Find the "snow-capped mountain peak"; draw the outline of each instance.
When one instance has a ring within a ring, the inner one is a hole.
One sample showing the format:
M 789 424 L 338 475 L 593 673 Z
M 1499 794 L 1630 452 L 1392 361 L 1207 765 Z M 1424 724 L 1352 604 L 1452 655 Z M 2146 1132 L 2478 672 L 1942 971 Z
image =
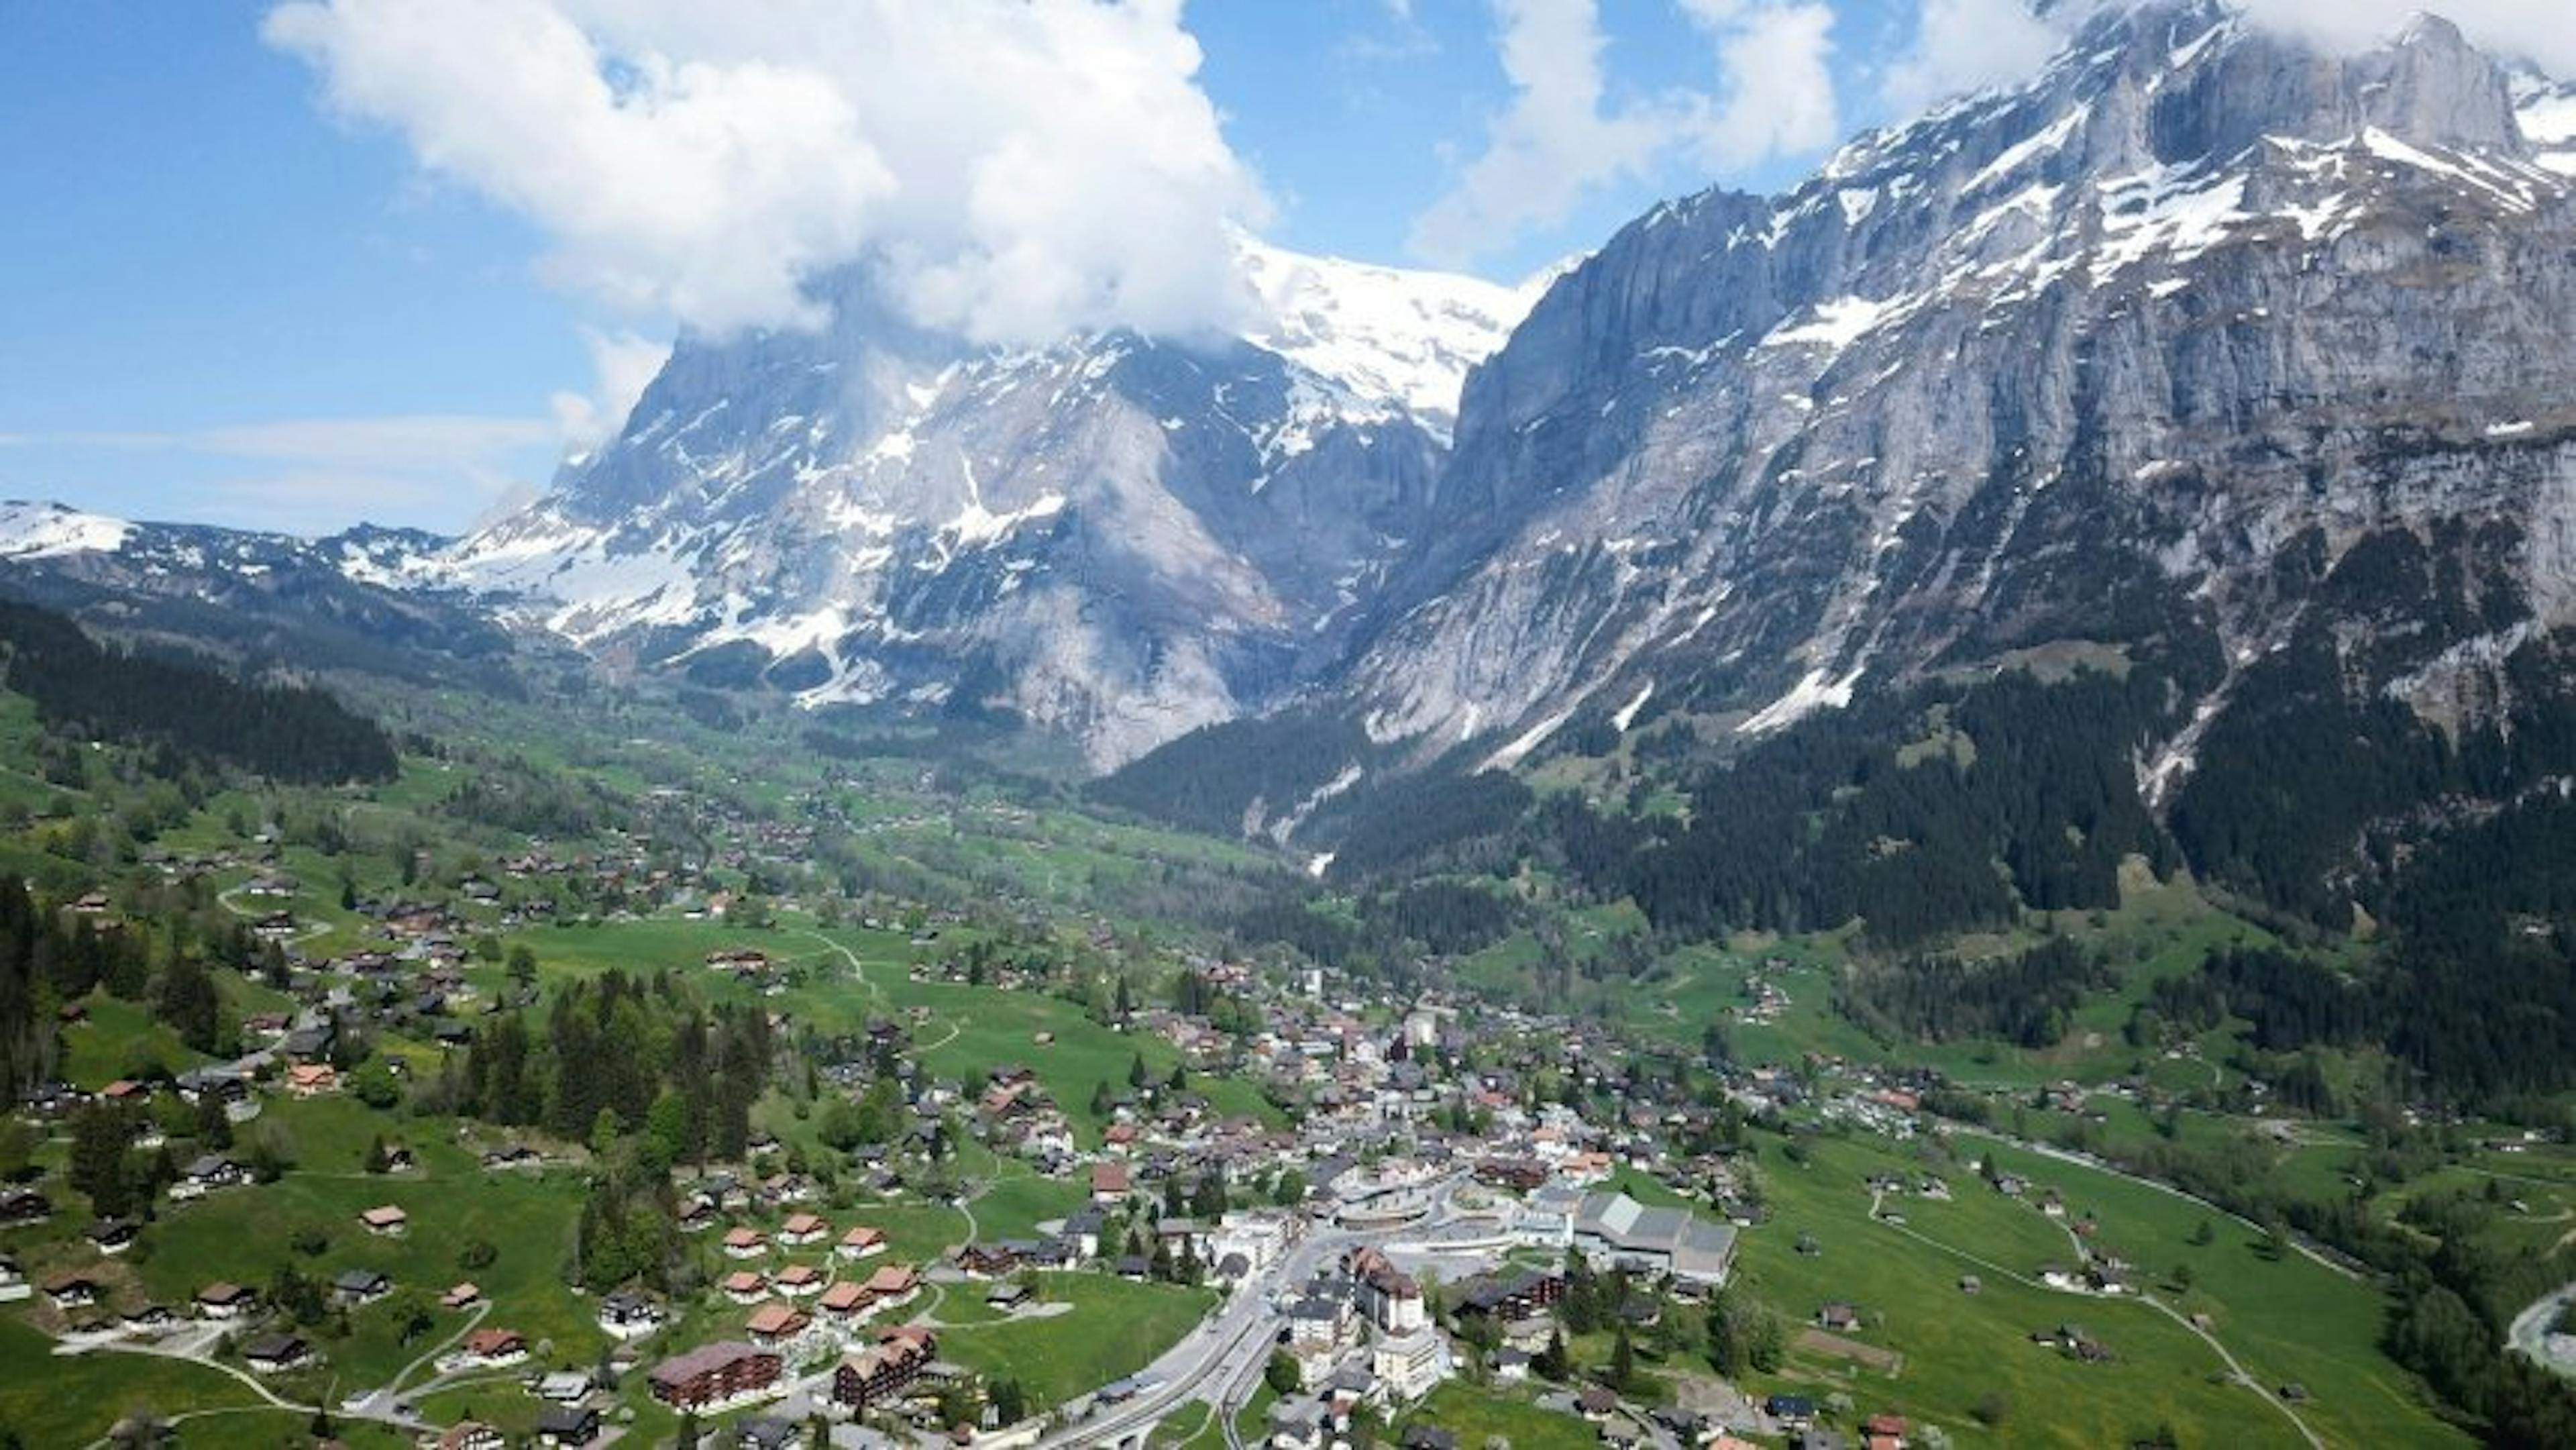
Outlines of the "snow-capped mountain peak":
M 1500 348 L 1559 271 L 1552 270 L 1512 287 L 1461 275 L 1392 268 L 1290 252 L 1246 236 L 1237 242 L 1245 276 L 1260 301 L 1260 320 L 1245 332 L 1246 339 L 1348 389 L 1357 398 L 1391 402 L 1445 434 L 1455 419 L 1461 386 L 1469 369 Z
M 1246 238 L 1239 242 L 1252 319 L 1238 338 L 1166 340 L 1106 331 L 1020 351 L 981 348 L 913 328 L 857 273 L 825 283 L 832 318 L 822 330 L 681 341 L 616 438 L 565 468 L 552 494 L 471 536 L 431 567 L 443 583 L 503 598 L 513 615 L 602 655 L 680 671 L 702 682 L 768 686 L 808 705 L 882 702 L 1003 708 L 1077 738 L 1104 765 L 1265 702 L 1354 628 L 1381 575 L 1428 526 L 1423 511 L 1468 371 L 1501 345 L 1541 290 L 1296 255 Z
M 122 547 L 133 531 L 133 525 L 117 519 L 80 511 L 56 503 L 11 500 L 0 502 L 0 560 L 31 560 L 83 553 L 112 553 Z

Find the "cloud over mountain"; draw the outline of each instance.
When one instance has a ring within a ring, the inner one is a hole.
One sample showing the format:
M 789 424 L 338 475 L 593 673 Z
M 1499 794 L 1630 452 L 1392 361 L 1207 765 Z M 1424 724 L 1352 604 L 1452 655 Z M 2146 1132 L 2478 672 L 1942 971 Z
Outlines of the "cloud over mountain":
M 423 168 L 526 218 L 548 238 L 547 276 L 640 318 L 665 314 L 700 332 L 813 325 L 819 314 L 804 285 L 823 272 L 863 263 L 924 323 L 990 342 L 1046 341 L 1075 328 L 1124 325 L 1167 334 L 1224 324 L 1242 304 L 1227 226 L 1266 218 L 1265 194 L 1223 137 L 1218 112 L 1196 80 L 1201 56 L 1174 0 L 1108 5 L 1089 0 L 783 0 L 757 6 L 706 5 L 689 0 L 292 0 L 266 17 L 264 37 L 314 66 L 336 113 L 398 132 Z

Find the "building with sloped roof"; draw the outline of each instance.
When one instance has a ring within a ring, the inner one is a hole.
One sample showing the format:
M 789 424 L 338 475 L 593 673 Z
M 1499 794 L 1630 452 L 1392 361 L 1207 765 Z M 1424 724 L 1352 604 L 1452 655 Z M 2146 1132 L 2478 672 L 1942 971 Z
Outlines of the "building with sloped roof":
M 1571 1214 L 1568 1226 L 1570 1243 L 1598 1268 L 1671 1276 L 1686 1283 L 1710 1286 L 1723 1285 L 1730 1271 L 1736 1246 L 1736 1232 L 1731 1226 L 1707 1221 L 1683 1208 L 1649 1208 L 1624 1193 L 1595 1192 L 1584 1195 Z

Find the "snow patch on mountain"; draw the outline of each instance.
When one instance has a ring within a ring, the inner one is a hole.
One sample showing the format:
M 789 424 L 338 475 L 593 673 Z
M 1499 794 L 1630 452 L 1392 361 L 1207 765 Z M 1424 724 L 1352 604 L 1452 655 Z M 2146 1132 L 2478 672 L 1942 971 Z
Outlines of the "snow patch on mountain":
M 1786 693 L 1738 725 L 1737 733 L 1747 735 L 1760 735 L 1782 729 L 1822 709 L 1840 709 L 1848 706 L 1866 669 L 1857 667 L 1837 679 L 1824 670 L 1811 670 Z
M 2576 82 L 2559 82 L 2527 73 L 2516 77 L 2514 88 L 2517 123 L 2527 142 L 2533 147 L 2535 164 L 2557 173 L 2576 178 Z
M 0 501 L 0 559 L 40 559 L 80 553 L 112 553 L 122 547 L 136 527 L 125 521 L 83 512 L 56 503 L 28 501 Z
M 1399 269 L 1292 253 L 1246 237 L 1238 243 L 1245 277 L 1260 301 L 1261 320 L 1245 332 L 1247 340 L 1345 388 L 1366 403 L 1395 406 L 1434 426 L 1443 439 L 1454 422 L 1465 373 L 1500 347 L 1559 273 L 1554 268 L 1513 288 L 1461 275 Z

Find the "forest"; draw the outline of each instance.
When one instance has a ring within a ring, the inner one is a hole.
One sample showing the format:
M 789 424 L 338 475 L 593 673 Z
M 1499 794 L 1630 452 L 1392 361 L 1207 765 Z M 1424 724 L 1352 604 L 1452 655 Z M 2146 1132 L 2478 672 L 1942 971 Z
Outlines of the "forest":
M 588 1142 L 644 1133 L 659 1164 L 740 1157 L 750 1136 L 749 1112 L 775 1070 L 775 1047 L 766 1015 L 753 1008 L 720 1003 L 711 1010 L 668 972 L 642 978 L 614 970 L 567 985 L 549 998 L 543 1022 L 532 1025 L 524 1012 L 503 1013 L 479 1025 L 467 1054 L 449 1058 L 440 1074 L 424 1086 L 426 1110 L 450 1111 L 502 1125 L 538 1127 L 566 1139 Z
M 170 750 L 195 763 L 220 762 L 286 782 L 317 784 L 390 781 L 399 767 L 394 743 L 384 730 L 318 689 L 298 685 L 238 680 L 209 665 L 122 651 L 99 643 L 63 615 L 0 600 L 0 684 L 32 700 L 44 725 L 59 735 Z
M 2115 906 L 2120 861 L 2133 853 L 2168 868 L 2173 855 L 2135 791 L 2133 756 L 2168 706 L 2167 676 L 2135 665 L 2124 674 L 2087 670 L 2054 685 L 2017 670 L 1965 690 L 1936 688 L 1858 702 L 1756 745 L 1734 761 L 1704 767 L 1691 793 L 1687 820 L 1601 813 L 1563 801 L 1541 814 L 1546 846 L 1600 899 L 1633 898 L 1660 931 L 1691 939 L 1743 928 L 1784 931 L 1829 930 L 1858 917 L 1874 943 L 1897 950 L 1969 929 L 2013 921 L 2020 910 Z
M 2147 1005 L 2185 1027 L 2206 1028 L 2231 1015 L 2249 1024 L 2251 1045 L 2263 1052 L 2383 1046 L 2427 1091 L 2451 1101 L 2494 1108 L 2576 1086 L 2576 927 L 2569 926 L 2576 889 L 2569 844 L 2576 841 L 2576 801 L 2550 790 L 2429 848 L 2381 902 L 2396 944 L 2380 961 L 2353 975 L 2288 950 L 2238 949 L 2213 954 L 2196 977 L 2157 983 Z
M 2118 985 L 2118 975 L 2105 960 L 2068 939 L 2058 939 L 1998 960 L 1969 963 L 1949 955 L 1911 956 L 1891 967 L 1849 974 L 1834 1001 L 1837 1011 L 1885 1041 L 1949 1042 L 1994 1038 L 2035 1050 L 2053 1045 L 2064 1037 L 2070 1017 L 2091 992 Z

